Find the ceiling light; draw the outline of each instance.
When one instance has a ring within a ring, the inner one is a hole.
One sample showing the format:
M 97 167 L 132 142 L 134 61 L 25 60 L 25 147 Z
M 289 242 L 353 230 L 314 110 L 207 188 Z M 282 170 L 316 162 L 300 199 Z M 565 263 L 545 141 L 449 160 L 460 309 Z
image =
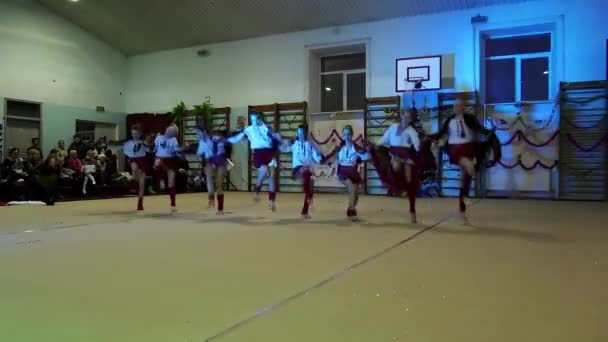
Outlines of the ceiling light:
M 68 0 L 71 2 L 77 2 L 80 0 Z
M 549 74 L 549 71 L 544 71 L 543 75 L 544 74 L 546 75 Z
M 329 91 L 333 90 L 329 87 L 325 87 L 325 90 L 329 92 Z

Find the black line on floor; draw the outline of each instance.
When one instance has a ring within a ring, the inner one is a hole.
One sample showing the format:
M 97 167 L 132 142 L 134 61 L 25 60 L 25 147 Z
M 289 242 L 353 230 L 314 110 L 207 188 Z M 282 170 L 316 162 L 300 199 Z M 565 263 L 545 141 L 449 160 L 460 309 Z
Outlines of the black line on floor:
M 254 314 L 228 327 L 222 331 L 204 340 L 206 342 L 215 341 L 227 335 L 278 308 L 284 306 L 297 299 L 307 294 L 311 291 L 322 287 L 340 278 L 354 270 L 374 260 L 411 241 L 441 224 L 454 217 L 454 213 L 440 219 L 431 225 L 426 227 L 398 242 L 382 250 L 351 265 L 313 285 L 275 303 L 265 307 Z M 471 205 L 475 205 L 481 201 L 476 199 Z

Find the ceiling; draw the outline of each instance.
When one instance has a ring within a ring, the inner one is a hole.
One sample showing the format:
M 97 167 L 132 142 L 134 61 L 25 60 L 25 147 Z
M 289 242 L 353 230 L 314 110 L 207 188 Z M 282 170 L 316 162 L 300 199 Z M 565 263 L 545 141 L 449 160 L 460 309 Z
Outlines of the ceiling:
M 42 4 L 118 49 L 128 56 L 163 50 L 187 47 L 274 34 L 357 23 L 406 16 L 410 16 L 488 6 L 500 4 L 523 2 L 528 0 L 81 0 L 74 2 L 67 0 L 39 0 Z

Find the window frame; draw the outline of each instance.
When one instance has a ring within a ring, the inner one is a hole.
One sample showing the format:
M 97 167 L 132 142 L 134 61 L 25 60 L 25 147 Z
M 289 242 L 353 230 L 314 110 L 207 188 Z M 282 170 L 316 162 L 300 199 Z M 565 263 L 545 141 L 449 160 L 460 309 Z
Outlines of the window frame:
M 337 71 L 325 72 L 319 72 L 319 84 L 322 84 L 322 76 L 326 75 L 330 75 L 341 74 L 342 76 L 343 87 L 342 102 L 342 112 L 353 111 L 361 111 L 366 108 L 348 110 L 348 101 L 347 103 L 348 95 L 348 85 L 347 79 L 348 75 L 353 74 L 364 74 L 366 77 L 366 90 L 367 88 L 367 68 L 361 69 L 353 69 Z M 321 102 L 323 98 L 322 93 L 324 90 L 321 86 L 319 90 L 320 100 Z M 320 107 L 323 108 L 323 104 L 324 103 L 320 102 Z M 323 56 L 320 58 L 328 57 L 332 57 L 330 56 Z
M 554 55 L 556 47 L 556 33 L 552 30 L 542 30 L 538 31 L 531 31 L 518 33 L 504 34 L 487 34 L 482 37 L 482 43 L 483 49 L 480 53 L 483 64 L 482 70 L 483 88 L 482 87 L 484 103 L 492 105 L 511 104 L 514 102 L 504 102 L 494 103 L 488 102 L 486 89 L 487 85 L 486 78 L 486 61 L 490 60 L 509 59 L 515 59 L 515 103 L 545 103 L 550 100 L 555 96 L 553 87 L 551 85 L 558 79 L 555 74 L 555 67 Z M 491 39 L 528 36 L 548 33 L 550 36 L 551 46 L 549 51 L 545 52 L 520 54 L 485 57 L 485 41 Z M 546 100 L 522 101 L 522 76 L 521 72 L 522 66 L 522 60 L 533 58 L 544 58 L 545 56 L 548 61 L 548 97 Z
M 7 150 L 11 148 L 6 142 L 6 138 L 8 134 L 10 120 L 16 120 L 34 122 L 38 123 L 39 136 L 38 137 L 40 144 L 40 148 L 43 149 L 44 148 L 43 135 L 43 106 L 41 102 L 11 98 L 4 98 L 4 108 L 3 129 L 4 127 L 3 138 L 4 139 L 1 149 L 0 154 L 4 159 L 7 155 Z M 39 109 L 38 113 L 38 117 L 26 117 L 17 115 L 13 115 L 9 114 L 9 102 L 14 102 L 27 103 L 37 105 Z M 22 154 L 24 153 L 22 150 Z

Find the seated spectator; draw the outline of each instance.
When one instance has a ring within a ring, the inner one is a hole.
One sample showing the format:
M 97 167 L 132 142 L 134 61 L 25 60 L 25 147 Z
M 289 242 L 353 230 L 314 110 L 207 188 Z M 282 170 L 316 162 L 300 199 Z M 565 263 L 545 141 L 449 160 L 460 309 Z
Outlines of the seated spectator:
M 89 141 L 87 147 L 86 157 L 87 156 L 91 156 L 96 159 L 99 153 L 98 152 L 95 144 L 93 141 Z
M 98 155 L 101 154 L 105 154 L 108 147 L 108 145 L 105 137 L 101 137 L 97 142 L 96 145 L 96 149 L 98 153 Z
M 72 144 L 69 146 L 68 151 L 72 151 L 73 150 L 77 151 L 78 158 L 82 160 L 83 159 L 85 158 L 87 150 L 88 149 L 87 145 L 82 142 L 80 136 L 78 135 L 74 135 Z
M 85 195 L 87 194 L 87 186 L 89 182 L 94 185 L 96 185 L 96 181 L 95 177 L 97 169 L 97 161 L 93 151 L 89 151 L 86 156 L 82 167 L 82 170 L 84 177 L 83 185 L 82 190 L 82 194 Z
M 105 154 L 100 154 L 98 155 L 97 166 L 97 174 L 96 172 L 97 183 L 101 185 L 109 185 L 111 182 L 111 175 L 108 175 L 107 171 L 108 167 L 108 162 Z
M 27 174 L 26 181 L 26 185 L 27 199 L 31 201 L 37 200 L 39 196 L 37 194 L 39 188 L 37 185 L 38 181 L 38 177 L 40 174 L 40 168 L 43 164 L 40 152 L 36 149 L 29 149 L 29 156 L 28 160 L 24 164 L 24 169 Z
M 1 166 L 0 169 L 0 202 L 8 202 L 12 199 L 9 198 L 9 192 L 7 180 L 7 175 L 4 175 L 4 171 Z
M 35 138 L 31 139 L 31 141 L 32 144 L 26 151 L 29 156 L 30 151 L 33 150 L 37 150 L 42 156 L 42 151 L 40 147 L 40 142 L 39 138 Z
M 68 153 L 65 147 L 65 143 L 63 139 L 58 141 L 57 150 L 57 161 L 61 167 L 62 166 L 63 166 L 68 155 Z
M 42 164 L 42 157 L 40 152 L 36 149 L 30 149 L 29 152 L 29 156 L 28 160 L 24 163 L 24 170 L 27 174 L 28 178 L 38 174 L 39 173 L 39 169 Z
M 55 158 L 57 163 L 59 160 L 59 150 L 57 149 L 52 149 L 47 157 L 47 159 L 50 158 Z
M 112 179 L 118 174 L 117 157 L 118 156 L 114 155 L 112 151 L 108 149 L 105 153 L 107 166 L 106 167 L 106 176 L 108 179 Z
M 70 150 L 68 159 L 66 162 L 66 168 L 74 172 L 79 173 L 82 171 L 82 163 L 80 159 L 78 158 L 78 154 L 76 150 Z
M 19 157 L 20 151 L 18 148 L 10 148 L 8 157 L 3 162 L 1 166 L 2 174 L 5 179 L 4 183 L 9 197 L 12 200 L 24 200 L 24 196 L 25 180 L 27 176 L 25 169 L 24 161 Z

